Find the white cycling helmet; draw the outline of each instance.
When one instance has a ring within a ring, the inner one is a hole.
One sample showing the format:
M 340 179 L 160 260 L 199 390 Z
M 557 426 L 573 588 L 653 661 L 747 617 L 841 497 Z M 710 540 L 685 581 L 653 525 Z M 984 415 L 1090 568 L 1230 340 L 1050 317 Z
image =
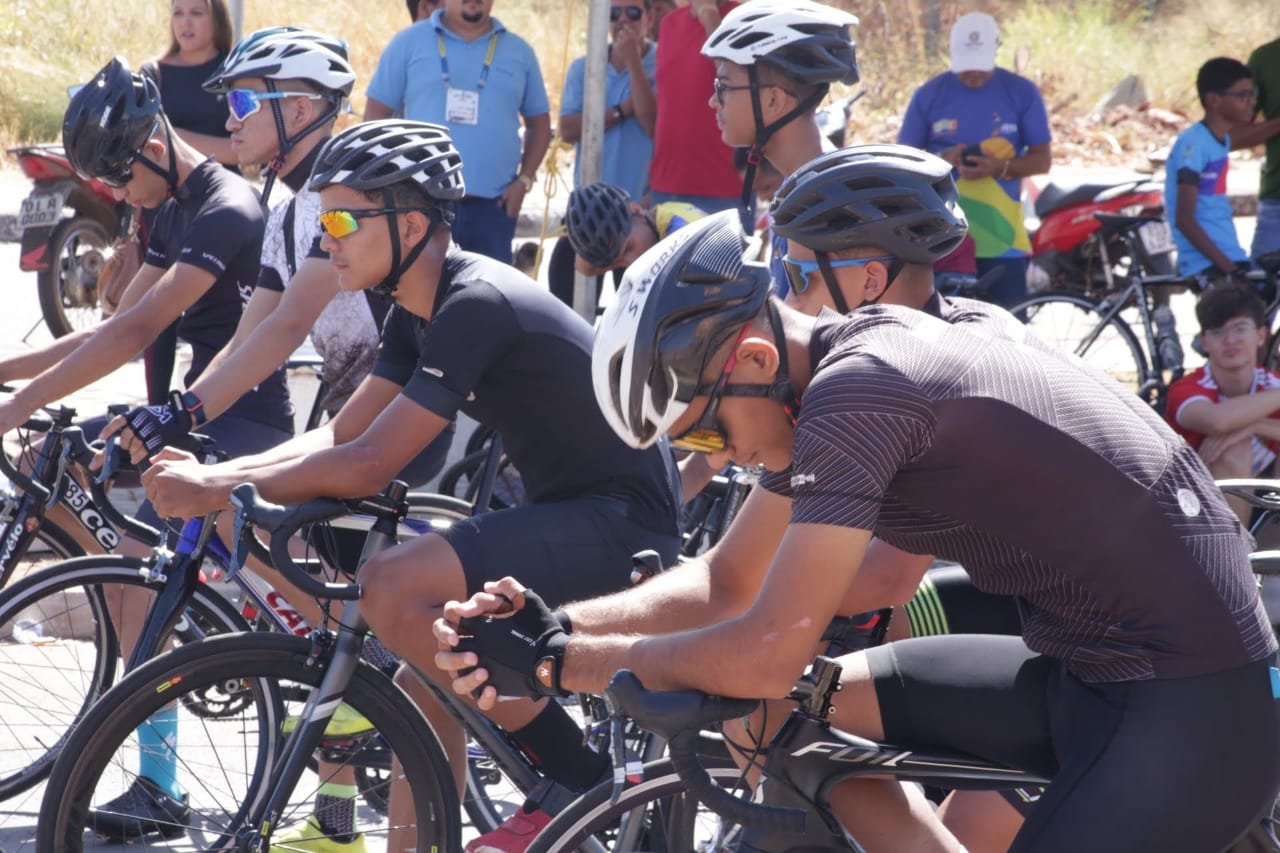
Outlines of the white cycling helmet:
M 737 7 L 727 14 L 720 25 L 703 44 L 702 53 L 708 58 L 726 60 L 747 68 L 759 63 L 768 64 L 803 84 L 856 83 L 859 78 L 855 43 L 849 28 L 858 24 L 857 17 L 842 10 L 807 0 L 753 0 Z
M 611 428 L 631 448 L 645 448 L 655 444 L 686 411 L 714 354 L 760 312 L 770 294 L 770 277 L 767 267 L 744 259 L 747 244 L 737 211 L 726 211 L 692 222 L 648 250 L 627 269 L 614 302 L 604 313 L 595 337 L 592 355 L 592 380 L 597 402 Z
M 346 42 L 336 37 L 310 30 L 285 27 L 258 31 L 242 39 L 232 50 L 214 75 L 204 83 L 205 90 L 222 94 L 230 89 L 235 79 L 253 77 L 275 80 L 304 80 L 324 91 L 350 96 L 356 77 L 349 62 Z

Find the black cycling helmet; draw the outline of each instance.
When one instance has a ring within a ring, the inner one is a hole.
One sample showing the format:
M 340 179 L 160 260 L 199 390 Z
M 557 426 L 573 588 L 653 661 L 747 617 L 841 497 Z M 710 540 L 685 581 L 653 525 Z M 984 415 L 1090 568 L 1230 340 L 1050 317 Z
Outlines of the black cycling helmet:
M 632 227 L 631 197 L 623 188 L 604 182 L 595 182 L 574 189 L 569 196 L 565 222 L 568 238 L 576 254 L 595 267 L 608 268 L 622 251 Z
M 416 259 L 440 226 L 453 222 L 453 203 L 465 196 L 461 158 L 445 126 L 402 119 L 385 119 L 357 124 L 332 137 L 318 152 L 308 185 L 313 192 L 335 184 L 366 192 L 382 190 L 385 209 L 396 208 L 391 188 L 400 183 L 413 183 L 430 201 L 430 206 L 422 208 L 431 221 L 427 234 L 402 260 L 395 212 L 387 212 L 392 246 L 391 274 L 373 289 L 388 295 L 394 292 L 400 278 Z
M 886 144 L 856 145 L 818 156 L 783 181 L 770 208 L 773 233 L 817 252 L 832 252 L 863 247 L 877 248 L 905 263 L 930 264 L 951 253 L 965 237 L 968 229 L 949 164 L 938 157 L 906 145 Z
M 64 117 L 63 142 L 70 163 L 79 174 L 90 179 L 104 179 L 121 185 L 129 180 L 131 164 L 162 118 L 160 95 L 155 83 L 148 76 L 131 72 L 122 59 L 116 56 L 72 96 Z
M 768 267 L 744 259 L 747 243 L 737 211 L 726 211 L 692 222 L 644 253 L 625 273 L 616 298 L 601 319 L 593 344 L 592 375 L 596 399 L 608 423 L 628 446 L 640 449 L 655 444 L 686 411 L 714 354 L 759 314 L 769 298 L 771 285 Z

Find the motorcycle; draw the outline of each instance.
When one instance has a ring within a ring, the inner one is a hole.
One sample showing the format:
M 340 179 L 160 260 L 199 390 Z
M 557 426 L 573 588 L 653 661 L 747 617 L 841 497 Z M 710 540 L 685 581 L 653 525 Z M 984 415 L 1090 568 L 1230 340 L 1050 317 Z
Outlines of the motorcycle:
M 45 324 L 56 338 L 97 324 L 103 318 L 98 283 L 113 244 L 132 235 L 136 227 L 133 207 L 115 199 L 110 187 L 98 180 L 86 180 L 76 173 L 59 144 L 39 144 L 7 149 L 33 184 L 31 192 L 21 204 L 18 220 L 21 237 L 20 269 L 37 273 L 38 295 Z
M 1028 273 L 1028 291 L 1071 290 L 1098 297 L 1115 289 L 1123 276 L 1138 262 L 1146 274 L 1175 274 L 1176 252 L 1167 221 L 1145 223 L 1138 234 L 1146 257 L 1134 259 L 1118 234 L 1104 239 L 1095 213 L 1162 216 L 1164 211 L 1163 185 L 1145 176 L 1136 175 L 1117 180 L 1056 181 L 1038 182 L 1031 178 L 1024 183 L 1023 210 L 1033 252 Z

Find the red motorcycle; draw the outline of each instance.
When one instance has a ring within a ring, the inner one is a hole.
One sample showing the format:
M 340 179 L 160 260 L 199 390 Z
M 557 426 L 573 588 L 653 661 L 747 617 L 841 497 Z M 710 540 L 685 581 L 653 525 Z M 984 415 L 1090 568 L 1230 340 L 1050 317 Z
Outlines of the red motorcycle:
M 135 228 L 133 207 L 116 200 L 110 188 L 99 180 L 84 180 L 73 170 L 60 144 L 42 144 L 8 149 L 34 186 L 21 205 L 17 226 L 22 230 L 20 269 L 37 273 L 38 294 L 45 323 L 55 338 L 100 323 L 103 314 L 98 283 L 111 248 L 117 239 L 129 237 Z
M 1099 296 L 1115 289 L 1115 282 L 1135 260 L 1119 234 L 1103 236 L 1094 213 L 1164 215 L 1163 185 L 1143 175 L 1117 180 L 1090 180 L 1075 182 L 1030 179 L 1025 182 L 1023 205 L 1031 243 L 1032 254 L 1028 277 L 1028 291 L 1071 290 Z M 1142 260 L 1147 274 L 1173 274 L 1176 270 L 1175 248 L 1167 221 L 1143 224 L 1139 236 L 1147 257 Z

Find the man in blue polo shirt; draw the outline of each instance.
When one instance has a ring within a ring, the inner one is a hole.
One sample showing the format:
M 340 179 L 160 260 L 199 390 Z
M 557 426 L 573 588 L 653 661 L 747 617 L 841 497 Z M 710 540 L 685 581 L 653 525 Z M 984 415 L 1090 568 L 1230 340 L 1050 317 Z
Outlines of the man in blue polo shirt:
M 452 236 L 461 247 L 510 264 L 517 216 L 551 139 L 549 104 L 537 58 L 531 46 L 490 15 L 494 0 L 447 0 L 429 17 L 396 34 L 384 51 L 367 92 L 366 120 L 388 118 L 398 110 L 411 119 L 446 125 L 463 159 L 467 196 L 457 206 Z M 519 133 L 522 118 L 525 126 L 523 150 Z

